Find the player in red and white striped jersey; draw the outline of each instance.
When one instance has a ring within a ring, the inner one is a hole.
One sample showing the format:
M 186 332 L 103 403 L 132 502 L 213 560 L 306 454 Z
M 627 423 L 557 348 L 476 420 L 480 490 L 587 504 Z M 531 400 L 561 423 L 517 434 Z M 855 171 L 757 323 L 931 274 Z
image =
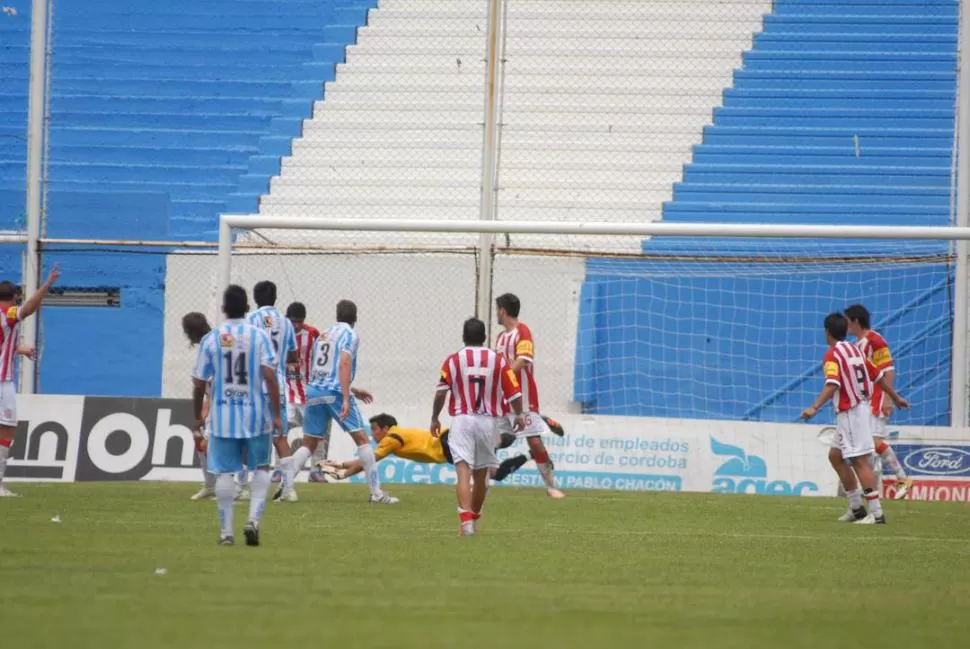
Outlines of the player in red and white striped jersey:
M 848 332 L 857 339 L 856 344 L 870 362 L 880 371 L 884 373 L 887 382 L 892 385 L 895 377 L 895 364 L 887 342 L 879 333 L 870 329 L 870 313 L 862 304 L 855 304 L 846 308 L 844 314 L 848 322 Z M 886 468 L 893 472 L 897 479 L 895 494 L 896 499 L 905 499 L 913 483 L 908 477 L 892 448 L 886 441 L 888 419 L 893 409 L 891 401 L 886 398 L 881 387 L 876 384 L 871 400 L 871 409 L 873 420 L 872 430 L 874 438 L 875 451 Z
M 456 468 L 457 480 L 456 488 L 459 507 L 460 534 L 473 535 L 487 495 L 489 472 L 500 465 L 494 450 L 500 435 L 498 421 L 507 421 L 510 408 L 516 415 L 515 429 L 522 428 L 522 403 L 519 383 L 504 356 L 485 347 L 487 336 L 484 322 L 471 317 L 464 323 L 463 336 L 464 348 L 449 356 L 442 365 L 433 409 L 430 431 L 436 438 L 441 432 L 439 417 L 448 396 L 451 423 L 448 444 Z
M 7 497 L 16 495 L 5 487 L 3 480 L 7 462 L 18 424 L 16 409 L 16 389 L 13 378 L 15 362 L 15 356 L 18 352 L 20 323 L 38 310 L 54 283 L 60 275 L 58 267 L 55 266 L 45 282 L 39 287 L 38 291 L 25 300 L 19 308 L 15 305 L 19 289 L 9 281 L 0 282 L 0 497 Z
M 829 347 L 823 358 L 825 384 L 821 393 L 812 405 L 803 411 L 802 418 L 808 420 L 815 416 L 822 405 L 831 400 L 835 406 L 837 434 L 829 453 L 829 460 L 838 475 L 849 500 L 850 511 L 839 520 L 867 524 L 886 523 L 880 501 L 877 481 L 872 465 L 874 448 L 871 426 L 872 421 L 869 401 L 874 384 L 879 384 L 900 409 L 910 405 L 895 392 L 891 384 L 887 383 L 884 372 L 878 371 L 856 346 L 846 341 L 848 326 L 846 318 L 840 313 L 832 313 L 827 316 L 824 322 L 826 341 Z M 863 496 L 868 503 L 868 514 L 862 504 Z
M 524 417 L 524 428 L 518 435 L 525 438 L 531 454 L 535 461 L 538 471 L 546 485 L 548 496 L 555 498 L 563 498 L 564 494 L 555 485 L 553 467 L 541 436 L 551 431 L 540 414 L 538 390 L 535 379 L 534 358 L 534 342 L 529 327 L 518 320 L 521 306 L 519 298 L 511 293 L 506 293 L 496 298 L 497 321 L 505 329 L 497 336 L 495 349 L 504 355 L 521 385 Z
M 287 381 L 287 411 L 289 428 L 302 428 L 306 401 L 306 388 L 310 373 L 310 368 L 313 346 L 320 334 L 319 330 L 306 323 L 306 306 L 300 302 L 294 302 L 287 306 L 286 316 L 293 325 L 296 333 L 298 364 L 288 368 Z M 327 482 L 324 471 L 317 468 L 317 464 L 327 459 L 330 438 L 328 434 L 320 440 L 311 459 L 310 482 Z M 327 426 L 328 433 L 330 424 L 328 419 Z

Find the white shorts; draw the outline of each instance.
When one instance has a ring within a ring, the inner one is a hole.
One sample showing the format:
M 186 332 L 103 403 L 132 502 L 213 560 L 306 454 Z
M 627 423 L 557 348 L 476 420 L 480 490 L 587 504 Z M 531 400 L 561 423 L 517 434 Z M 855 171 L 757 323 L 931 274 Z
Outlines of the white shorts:
M 538 437 L 543 435 L 552 433 L 545 421 L 538 413 L 523 413 L 524 423 L 524 427 L 522 431 L 514 432 L 514 422 L 517 415 L 511 414 L 506 418 L 498 418 L 498 429 L 500 434 L 509 433 L 514 433 L 518 438 Z
M 305 404 L 287 403 L 287 421 L 290 428 L 303 427 Z
M 4 381 L 0 383 L 0 426 L 3 426 L 16 428 L 18 425 L 18 421 L 16 405 L 16 389 L 13 381 Z
M 495 453 L 499 436 L 497 424 L 504 419 L 478 415 L 460 415 L 452 418 L 448 438 L 448 444 L 455 464 L 463 461 L 473 469 L 497 468 L 500 463 Z
M 871 429 L 873 437 L 884 439 L 888 436 L 888 418 L 883 416 L 877 416 L 872 413 Z
M 836 417 L 836 434 L 831 447 L 840 449 L 844 459 L 874 454 L 874 448 L 872 430 L 872 414 L 868 403 L 862 403 L 846 411 L 838 413 Z

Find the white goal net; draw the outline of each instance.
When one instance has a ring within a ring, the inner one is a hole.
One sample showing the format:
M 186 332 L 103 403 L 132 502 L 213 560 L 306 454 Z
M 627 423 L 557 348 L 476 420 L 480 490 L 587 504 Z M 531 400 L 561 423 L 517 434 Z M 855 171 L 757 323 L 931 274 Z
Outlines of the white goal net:
M 793 422 L 820 389 L 824 315 L 859 302 L 872 313 L 872 326 L 887 338 L 897 361 L 897 386 L 914 401 L 914 409 L 895 418 L 898 424 L 949 425 L 955 256 L 945 231 L 909 229 L 914 238 L 903 238 L 893 228 L 856 228 L 843 231 L 853 238 L 821 238 L 843 230 L 802 228 L 799 236 L 763 236 L 775 231 L 737 225 L 761 236 L 737 237 L 723 226 L 572 224 L 485 224 L 494 232 L 480 235 L 477 223 L 369 222 L 366 231 L 340 220 L 224 217 L 237 225 L 221 267 L 221 279 L 249 287 L 267 278 L 279 285 L 281 310 L 292 300 L 307 304 L 309 322 L 321 329 L 332 324 L 336 301 L 349 298 L 358 304 L 361 347 L 357 381 L 377 396 L 372 409 L 418 425 L 427 421 L 438 369 L 445 356 L 460 346 L 462 320 L 476 314 L 490 323 L 492 341 L 500 328 L 494 321 L 494 297 L 510 291 L 522 300 L 521 320 L 531 327 L 536 343 L 536 372 L 543 413 L 553 416 L 569 413 L 667 418 Z M 688 234 L 708 230 L 705 236 L 647 236 L 651 234 Z

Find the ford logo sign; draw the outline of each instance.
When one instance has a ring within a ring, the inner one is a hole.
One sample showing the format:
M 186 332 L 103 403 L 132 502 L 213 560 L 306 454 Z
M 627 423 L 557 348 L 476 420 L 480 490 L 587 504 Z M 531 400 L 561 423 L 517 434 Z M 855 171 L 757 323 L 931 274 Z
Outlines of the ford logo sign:
M 903 462 L 906 467 L 918 473 L 933 475 L 962 475 L 970 473 L 970 451 L 954 447 L 927 447 L 913 451 L 906 455 Z

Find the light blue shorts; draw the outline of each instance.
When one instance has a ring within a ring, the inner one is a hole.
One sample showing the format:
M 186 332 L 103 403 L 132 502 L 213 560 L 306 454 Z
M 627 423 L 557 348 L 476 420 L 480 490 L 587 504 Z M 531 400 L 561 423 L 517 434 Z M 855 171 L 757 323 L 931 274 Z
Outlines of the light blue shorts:
M 207 461 L 209 473 L 218 474 L 231 474 L 241 471 L 245 462 L 246 466 L 253 468 L 269 465 L 271 457 L 271 437 L 268 433 L 257 437 L 242 439 L 233 439 L 210 436 L 208 444 Z
M 311 387 L 307 392 L 307 401 L 304 414 L 303 431 L 306 436 L 317 438 L 325 437 L 329 433 L 331 421 L 335 422 L 346 432 L 350 433 L 364 429 L 364 422 L 355 397 L 350 396 L 350 414 L 346 420 L 340 420 L 340 414 L 343 404 L 343 396 L 338 392 L 326 390 L 318 390 Z

